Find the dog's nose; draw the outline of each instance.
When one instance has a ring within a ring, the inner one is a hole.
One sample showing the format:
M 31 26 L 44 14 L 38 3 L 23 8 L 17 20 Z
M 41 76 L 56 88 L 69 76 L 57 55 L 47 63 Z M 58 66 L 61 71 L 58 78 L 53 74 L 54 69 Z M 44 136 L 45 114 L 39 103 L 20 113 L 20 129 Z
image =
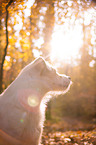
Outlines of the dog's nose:
M 68 76 L 68 79 L 71 80 L 71 78 L 72 77 Z

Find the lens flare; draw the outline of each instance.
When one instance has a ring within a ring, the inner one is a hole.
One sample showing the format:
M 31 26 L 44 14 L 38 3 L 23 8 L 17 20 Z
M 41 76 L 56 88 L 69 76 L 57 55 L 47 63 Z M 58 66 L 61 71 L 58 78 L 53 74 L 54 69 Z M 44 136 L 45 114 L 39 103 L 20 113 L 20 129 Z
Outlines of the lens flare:
M 22 119 L 20 119 L 20 122 L 23 123 L 25 121 Z
M 32 107 L 35 107 L 39 105 L 39 99 L 35 96 L 29 96 L 28 99 L 28 105 Z

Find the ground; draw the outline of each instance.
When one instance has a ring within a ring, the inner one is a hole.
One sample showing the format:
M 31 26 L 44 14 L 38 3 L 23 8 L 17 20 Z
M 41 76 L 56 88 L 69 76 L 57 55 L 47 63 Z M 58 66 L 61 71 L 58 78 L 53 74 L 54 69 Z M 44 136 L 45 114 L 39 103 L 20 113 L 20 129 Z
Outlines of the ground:
M 88 122 L 85 126 L 85 129 L 84 126 L 81 127 L 83 128 L 79 128 L 77 125 L 75 129 L 72 128 L 72 127 L 69 129 L 65 127 L 65 132 L 62 124 L 62 129 L 60 125 L 62 123 L 58 123 L 57 126 L 59 127 L 56 127 L 56 123 L 54 126 L 54 122 L 52 125 L 50 122 L 46 122 L 48 123 L 45 123 L 44 132 L 43 131 L 42 141 L 42 145 L 96 145 L 96 125 L 94 124 L 88 124 Z M 82 123 L 83 126 L 84 124 Z

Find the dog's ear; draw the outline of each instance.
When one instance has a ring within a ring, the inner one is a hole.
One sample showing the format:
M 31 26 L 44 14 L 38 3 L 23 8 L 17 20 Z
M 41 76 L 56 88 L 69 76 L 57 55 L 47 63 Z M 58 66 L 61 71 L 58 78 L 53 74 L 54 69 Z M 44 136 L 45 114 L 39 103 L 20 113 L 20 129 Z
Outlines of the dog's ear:
M 40 67 L 41 67 L 41 68 L 46 66 L 45 59 L 44 61 L 43 57 L 37 57 L 39 58 L 35 59 L 33 63 L 34 67 L 37 67 L 35 68 Z
M 44 59 L 41 57 L 39 57 L 36 59 L 35 60 L 33 63 L 33 65 L 36 71 L 39 71 L 37 72 L 41 74 L 47 67 L 46 68 L 46 63 Z

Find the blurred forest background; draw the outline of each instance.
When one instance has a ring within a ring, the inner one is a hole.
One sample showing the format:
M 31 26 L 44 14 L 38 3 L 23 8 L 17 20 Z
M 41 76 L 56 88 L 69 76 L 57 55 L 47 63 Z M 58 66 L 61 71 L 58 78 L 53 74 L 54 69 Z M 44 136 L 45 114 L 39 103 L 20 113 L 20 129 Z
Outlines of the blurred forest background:
M 52 129 L 57 128 L 70 129 L 75 129 L 77 128 L 76 124 L 78 124 L 78 128 L 83 129 L 81 128 L 88 127 L 86 122 L 83 126 L 80 120 L 86 121 L 86 120 L 90 122 L 95 125 L 96 121 L 96 1 L 94 0 L 21 0 L 1 0 L 0 3 L 0 92 L 2 92 L 17 76 L 22 68 L 32 61 L 40 55 L 43 56 L 47 60 L 57 69 L 59 73 L 63 73 L 67 75 L 71 76 L 73 83 L 70 90 L 67 94 L 55 97 L 49 102 L 46 115 L 48 120 L 53 122 Z M 56 125 L 57 122 L 60 125 Z

